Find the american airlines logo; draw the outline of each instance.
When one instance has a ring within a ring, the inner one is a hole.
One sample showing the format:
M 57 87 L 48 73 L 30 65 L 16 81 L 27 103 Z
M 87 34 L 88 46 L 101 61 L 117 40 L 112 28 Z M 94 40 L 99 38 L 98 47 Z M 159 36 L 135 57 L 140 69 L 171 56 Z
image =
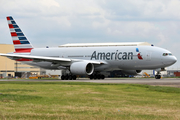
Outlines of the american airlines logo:
M 119 52 L 118 50 L 115 52 L 106 52 L 108 53 L 102 52 L 96 52 L 95 50 L 91 56 L 91 60 L 94 60 L 92 59 L 97 60 L 132 60 L 133 58 L 133 52 Z
M 136 52 L 138 53 L 137 56 L 139 60 L 143 60 L 142 55 L 140 53 L 138 48 L 136 48 Z
M 139 52 L 138 55 L 137 53 L 138 59 L 143 60 L 142 55 L 141 56 Z

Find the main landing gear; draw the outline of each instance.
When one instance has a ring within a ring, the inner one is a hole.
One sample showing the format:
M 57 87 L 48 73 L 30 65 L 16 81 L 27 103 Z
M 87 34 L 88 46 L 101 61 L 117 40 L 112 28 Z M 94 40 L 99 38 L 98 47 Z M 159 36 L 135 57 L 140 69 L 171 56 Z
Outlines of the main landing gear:
M 101 74 L 93 74 L 95 75 L 91 75 L 88 77 L 92 80 L 93 79 L 105 79 L 105 76 Z
M 76 80 L 77 76 L 75 75 L 70 75 L 66 74 L 68 75 L 63 75 L 61 76 L 61 80 Z

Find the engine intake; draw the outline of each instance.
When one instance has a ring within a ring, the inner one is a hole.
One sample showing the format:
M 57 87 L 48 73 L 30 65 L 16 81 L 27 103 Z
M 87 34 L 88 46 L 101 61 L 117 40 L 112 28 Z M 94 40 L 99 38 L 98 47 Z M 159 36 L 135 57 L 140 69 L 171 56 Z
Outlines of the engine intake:
M 94 65 L 92 63 L 84 62 L 75 62 L 71 64 L 70 69 L 71 73 L 77 75 L 91 75 L 94 71 Z

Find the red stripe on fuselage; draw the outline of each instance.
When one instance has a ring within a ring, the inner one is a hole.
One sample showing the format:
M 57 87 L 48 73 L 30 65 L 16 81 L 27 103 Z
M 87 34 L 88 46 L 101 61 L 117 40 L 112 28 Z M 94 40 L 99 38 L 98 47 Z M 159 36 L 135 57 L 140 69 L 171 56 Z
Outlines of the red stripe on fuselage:
M 11 32 L 11 36 L 14 37 L 12 36 L 17 36 L 16 32 Z
M 16 61 L 34 61 L 31 59 L 19 58 L 21 59 L 17 59 Z
M 13 44 L 21 44 L 19 40 L 13 40 Z
M 15 52 L 13 53 L 18 53 L 31 52 L 31 50 L 34 48 L 24 48 L 20 49 L 15 49 Z

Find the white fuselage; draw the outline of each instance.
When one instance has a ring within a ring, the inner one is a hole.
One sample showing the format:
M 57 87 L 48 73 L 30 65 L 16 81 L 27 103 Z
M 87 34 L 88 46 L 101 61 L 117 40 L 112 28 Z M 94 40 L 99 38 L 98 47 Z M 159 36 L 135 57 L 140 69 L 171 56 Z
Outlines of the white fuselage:
M 115 46 L 109 47 L 105 46 L 107 47 L 73 47 L 53 48 L 40 48 L 32 49 L 30 55 L 37 56 L 55 57 L 60 58 L 78 59 L 86 60 L 101 61 L 106 64 L 100 66 L 96 65 L 95 67 L 95 71 L 120 70 L 136 70 L 149 69 L 153 69 L 164 68 L 173 64 L 177 61 L 176 57 L 172 55 L 163 56 L 164 53 L 170 53 L 170 51 L 166 50 L 165 49 L 153 46 Z M 33 62 L 25 62 L 28 64 L 48 69 L 60 69 L 59 65 L 60 66 L 68 66 L 72 63 L 71 62 L 67 63 L 66 62 L 59 64 L 52 64 L 52 62 L 43 62 L 35 61 Z M 138 56 L 139 53 L 139 58 Z

